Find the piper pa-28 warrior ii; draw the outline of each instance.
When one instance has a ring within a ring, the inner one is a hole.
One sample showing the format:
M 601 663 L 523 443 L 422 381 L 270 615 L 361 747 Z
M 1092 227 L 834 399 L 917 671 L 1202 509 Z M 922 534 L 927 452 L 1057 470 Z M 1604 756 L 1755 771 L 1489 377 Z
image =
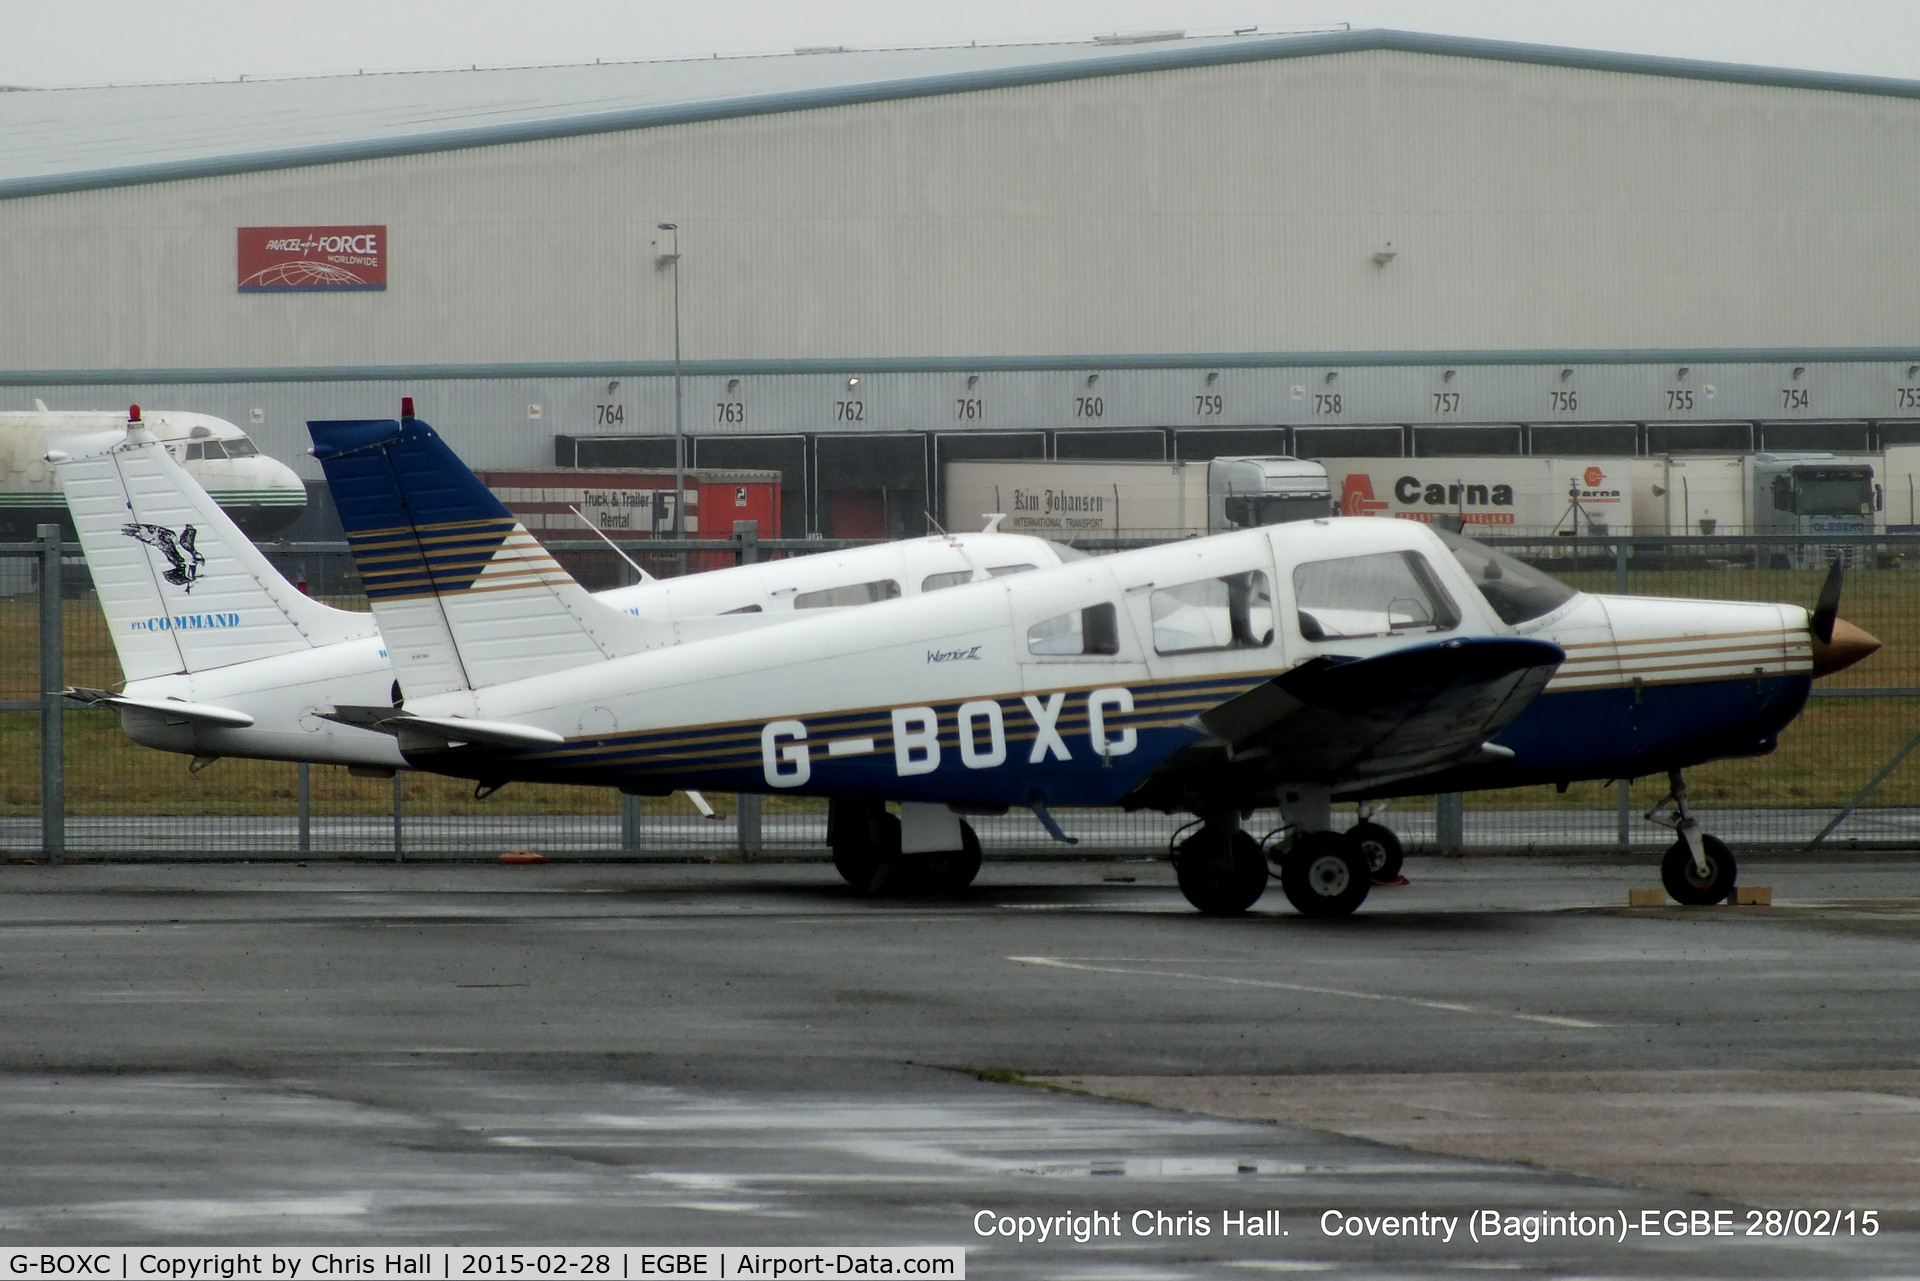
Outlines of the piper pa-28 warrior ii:
M 114 432 L 61 439 L 48 458 L 66 496 L 124 675 L 122 690 L 68 690 L 77 702 L 116 709 L 129 736 L 145 746 L 189 755 L 197 766 L 228 756 L 316 762 L 380 773 L 408 767 L 394 735 L 321 717 L 334 706 L 398 702 L 395 672 L 374 617 L 313 601 L 287 581 L 139 419 Z M 595 604 L 675 631 L 683 641 L 716 629 L 728 633 L 901 595 L 937 591 L 978 579 L 1030 571 L 1078 554 L 1036 537 L 977 532 L 817 554 L 618 588 L 592 598 Z
M 1257 808 L 1278 806 L 1290 837 L 1270 859 L 1289 901 L 1309 916 L 1344 916 L 1359 907 L 1372 883 L 1363 834 L 1332 829 L 1333 801 L 1669 772 L 1674 842 L 1662 865 L 1667 887 L 1684 903 L 1720 902 L 1734 887 L 1736 860 L 1688 811 L 1680 770 L 1711 758 L 1765 753 L 1803 705 L 1814 677 L 1864 658 L 1879 642 L 1837 619 L 1839 572 L 1830 577 L 1817 607 L 1584 595 L 1496 551 L 1404 521 L 1335 517 L 1184 541 L 764 628 L 714 629 L 697 641 L 598 603 L 560 569 L 422 420 L 309 423 L 406 704 L 334 707 L 332 718 L 393 733 L 408 764 L 494 788 L 514 780 L 600 784 L 643 793 L 700 788 L 827 797 L 836 866 L 860 885 L 898 858 L 977 867 L 978 843 L 961 816 L 1026 807 L 1060 839 L 1051 807 L 1117 806 L 1191 812 L 1201 823 L 1174 851 L 1181 890 L 1205 913 L 1241 913 L 1266 889 L 1270 857 L 1240 823 Z

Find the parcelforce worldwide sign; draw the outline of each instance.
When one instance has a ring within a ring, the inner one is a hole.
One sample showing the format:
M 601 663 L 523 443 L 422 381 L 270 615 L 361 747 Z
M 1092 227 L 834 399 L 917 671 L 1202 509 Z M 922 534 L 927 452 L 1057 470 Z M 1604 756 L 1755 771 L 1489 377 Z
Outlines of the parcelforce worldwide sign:
M 387 227 L 377 226 L 287 227 L 242 227 L 238 229 L 238 287 L 241 292 L 367 290 L 385 290 Z

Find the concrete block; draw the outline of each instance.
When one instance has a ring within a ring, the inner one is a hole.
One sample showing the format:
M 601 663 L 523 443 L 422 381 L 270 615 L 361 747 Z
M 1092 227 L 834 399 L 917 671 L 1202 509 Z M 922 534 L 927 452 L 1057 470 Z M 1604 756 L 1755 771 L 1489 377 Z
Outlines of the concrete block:
M 1737 885 L 1728 901 L 1731 905 L 1746 906 L 1771 906 L 1771 888 L 1767 886 L 1757 886 Z
M 1629 907 L 1663 907 L 1668 905 L 1669 899 L 1663 887 L 1641 888 L 1629 888 L 1628 903 Z

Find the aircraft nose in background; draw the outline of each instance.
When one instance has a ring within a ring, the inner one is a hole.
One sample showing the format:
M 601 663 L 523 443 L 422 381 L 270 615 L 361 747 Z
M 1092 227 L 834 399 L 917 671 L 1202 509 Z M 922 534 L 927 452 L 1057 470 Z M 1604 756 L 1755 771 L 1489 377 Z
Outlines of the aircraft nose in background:
M 1816 635 L 1811 638 L 1812 660 L 1812 675 L 1817 678 L 1842 670 L 1869 656 L 1881 648 L 1882 642 L 1862 629 L 1841 619 L 1834 619 L 1831 639 L 1824 642 Z

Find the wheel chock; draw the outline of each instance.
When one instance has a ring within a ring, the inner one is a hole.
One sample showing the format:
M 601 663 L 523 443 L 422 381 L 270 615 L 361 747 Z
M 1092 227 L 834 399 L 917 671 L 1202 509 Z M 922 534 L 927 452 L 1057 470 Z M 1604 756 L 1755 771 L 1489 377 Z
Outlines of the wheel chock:
M 1729 905 L 1771 907 L 1771 888 L 1767 886 L 1755 886 L 1737 885 L 1728 900 Z
M 500 854 L 498 861 L 503 864 L 543 864 L 547 862 L 544 856 L 534 851 L 526 849 L 517 849 Z
M 1628 907 L 1664 907 L 1669 905 L 1670 901 L 1665 889 L 1661 887 L 1644 888 L 1637 887 L 1628 889 Z
M 1375 888 L 1386 887 L 1398 887 L 1405 886 L 1410 883 L 1404 875 L 1398 875 L 1388 880 L 1373 879 L 1371 883 Z

